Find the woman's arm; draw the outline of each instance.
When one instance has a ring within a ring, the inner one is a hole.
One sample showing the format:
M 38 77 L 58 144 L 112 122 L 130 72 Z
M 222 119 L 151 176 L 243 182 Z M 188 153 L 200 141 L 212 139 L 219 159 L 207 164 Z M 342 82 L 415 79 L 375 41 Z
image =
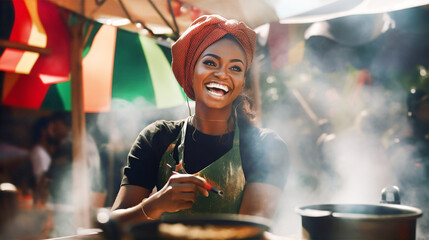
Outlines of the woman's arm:
M 163 212 L 176 212 L 180 210 L 190 208 L 195 200 L 196 196 L 200 193 L 207 197 L 208 193 L 204 186 L 206 182 L 202 177 L 196 176 L 189 174 L 177 174 L 172 175 L 164 187 L 153 195 L 150 195 L 151 191 L 145 188 L 133 185 L 122 185 L 112 208 L 111 216 L 121 222 L 126 223 L 136 221 L 145 221 L 159 218 Z
M 269 184 L 261 183 L 248 183 L 245 188 L 243 195 L 243 199 L 241 205 L 239 213 L 242 214 L 259 216 L 271 219 L 273 217 L 276 210 L 282 193 L 281 189 L 275 186 Z
M 126 222 L 141 221 L 148 220 L 144 215 L 141 208 L 142 200 L 150 196 L 151 191 L 145 188 L 139 186 L 133 185 L 122 185 L 120 189 L 114 203 L 111 209 L 111 216 L 121 222 Z

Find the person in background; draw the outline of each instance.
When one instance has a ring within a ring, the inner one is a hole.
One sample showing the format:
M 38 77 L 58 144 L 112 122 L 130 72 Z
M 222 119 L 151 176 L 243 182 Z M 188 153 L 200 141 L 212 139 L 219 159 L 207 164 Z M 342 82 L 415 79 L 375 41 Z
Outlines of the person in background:
M 47 170 L 42 174 L 40 182 L 45 184 L 41 187 L 46 195 L 44 199 L 49 208 L 53 210 L 54 225 L 51 237 L 62 237 L 76 234 L 76 228 L 74 222 L 74 214 L 73 193 L 72 166 L 73 162 L 72 149 L 71 119 L 68 113 L 55 113 L 51 116 L 45 129 L 48 141 L 54 146 L 54 150 L 52 151 L 51 160 Z M 85 145 L 89 171 L 88 176 L 91 189 L 91 209 L 95 209 L 104 206 L 105 192 L 105 188 L 102 182 L 99 151 L 93 138 L 87 133 Z
M 48 169 L 51 163 L 51 157 L 54 152 L 55 147 L 49 137 L 48 133 L 49 117 L 41 117 L 35 122 L 33 129 L 33 133 L 34 145 L 31 150 L 30 155 L 30 159 L 32 163 L 34 176 L 36 177 L 36 180 L 40 180 L 42 176 Z
M 124 170 L 124 175 L 119 192 L 111 209 L 111 216 L 123 223 L 154 220 L 168 215 L 197 214 L 236 214 L 253 215 L 272 218 L 278 205 L 286 179 L 288 168 L 288 154 L 286 145 L 276 132 L 258 127 L 254 124 L 254 113 L 251 108 L 251 101 L 244 93 L 246 74 L 253 60 L 256 42 L 256 33 L 242 22 L 226 19 L 217 15 L 207 15 L 197 18 L 172 47 L 172 68 L 176 78 L 188 97 L 195 101 L 195 114 L 185 119 L 173 121 L 159 120 L 146 127 L 138 136 L 128 155 L 128 163 Z M 223 190 L 223 197 L 208 191 L 204 186 L 208 183 L 218 190 Z M 151 193 L 156 185 L 156 192 Z
M 36 122 L 33 127 L 33 133 L 34 145 L 30 152 L 30 159 L 32 166 L 33 172 L 35 179 L 34 202 L 37 205 L 42 205 L 46 203 L 48 195 L 47 189 L 47 184 L 48 184 L 45 180 L 44 175 L 48 170 L 52 160 L 51 156 L 53 155 L 56 147 L 49 135 L 48 131 L 49 121 L 49 117 L 40 117 Z
M 35 204 L 43 206 L 47 201 L 49 195 L 48 190 L 49 180 L 45 176 L 51 166 L 52 161 L 52 157 L 55 153 L 60 145 L 64 142 L 68 135 L 69 131 L 69 122 L 65 115 L 61 113 L 55 113 L 49 116 L 39 118 L 34 125 L 33 130 L 33 138 L 35 143 L 30 153 L 30 158 L 36 183 L 35 189 L 34 200 Z

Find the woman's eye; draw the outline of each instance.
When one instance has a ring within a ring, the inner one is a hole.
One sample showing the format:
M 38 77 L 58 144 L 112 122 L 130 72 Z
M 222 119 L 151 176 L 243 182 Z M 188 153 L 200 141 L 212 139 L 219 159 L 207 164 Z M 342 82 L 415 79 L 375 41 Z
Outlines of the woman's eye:
M 207 60 L 202 63 L 209 66 L 211 66 L 215 67 L 216 65 L 217 64 L 213 61 L 211 60 Z
M 230 68 L 234 71 L 241 72 L 242 72 L 242 68 L 238 66 L 234 66 Z

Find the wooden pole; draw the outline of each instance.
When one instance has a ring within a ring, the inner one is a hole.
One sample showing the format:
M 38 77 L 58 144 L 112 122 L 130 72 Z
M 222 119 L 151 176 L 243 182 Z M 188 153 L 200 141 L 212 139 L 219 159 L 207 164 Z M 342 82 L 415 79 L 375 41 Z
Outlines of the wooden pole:
M 83 107 L 83 91 L 82 64 L 83 42 L 83 19 L 77 16 L 77 22 L 70 27 L 71 43 L 70 52 L 71 50 L 71 74 L 72 108 L 72 127 L 73 147 L 72 152 L 73 156 L 72 171 L 73 190 L 74 203 L 76 208 L 75 213 L 75 226 L 78 228 L 90 228 L 90 191 L 88 165 L 86 154 L 86 144 L 85 115 Z
M 48 55 L 52 53 L 51 49 L 46 48 L 42 48 L 34 46 L 24 44 L 3 39 L 0 39 L 0 48 L 11 48 L 25 51 L 29 51 L 38 53 L 44 55 Z

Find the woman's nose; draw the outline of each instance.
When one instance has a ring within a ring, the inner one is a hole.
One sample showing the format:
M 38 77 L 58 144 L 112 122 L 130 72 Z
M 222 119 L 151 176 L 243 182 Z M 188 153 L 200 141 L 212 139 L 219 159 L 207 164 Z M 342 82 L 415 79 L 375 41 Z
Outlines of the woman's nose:
M 223 68 L 219 68 L 215 73 L 215 77 L 216 76 L 219 78 L 224 78 L 228 77 L 228 75 L 227 70 Z

